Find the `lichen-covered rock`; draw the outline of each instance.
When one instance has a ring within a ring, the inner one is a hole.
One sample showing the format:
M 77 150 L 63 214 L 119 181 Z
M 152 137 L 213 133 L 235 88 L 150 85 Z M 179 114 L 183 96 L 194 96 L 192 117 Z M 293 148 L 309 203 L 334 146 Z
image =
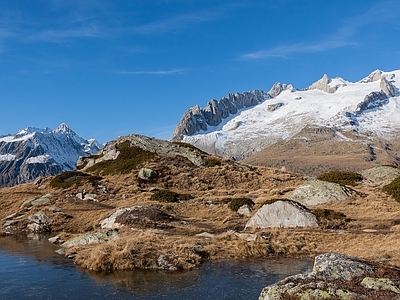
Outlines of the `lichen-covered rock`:
M 366 182 L 377 184 L 383 184 L 381 185 L 387 184 L 394 180 L 396 178 L 400 176 L 400 170 L 389 166 L 378 166 L 373 168 L 372 168 L 362 171 L 361 174 L 364 178 Z
M 318 227 L 317 220 L 315 216 L 297 203 L 290 201 L 283 201 L 279 200 L 271 204 L 266 204 L 261 207 L 249 220 L 246 224 L 245 228 L 273 228 L 306 227 Z
M 342 201 L 347 199 L 354 193 L 351 190 L 338 184 L 324 181 L 316 179 L 309 179 L 305 183 L 294 190 L 288 197 L 288 199 L 296 201 L 307 206 L 310 205 L 316 205 L 330 202 L 335 201 Z
M 119 237 L 119 235 L 118 230 L 112 229 L 108 230 L 105 230 L 93 233 L 89 233 L 80 235 L 75 237 L 68 240 L 62 244 L 61 245 L 62 249 L 70 248 L 75 246 L 79 246 L 98 243 L 113 240 Z M 62 250 L 58 252 L 63 252 Z
M 138 175 L 138 179 L 139 178 L 143 180 L 148 180 L 153 179 L 157 177 L 157 172 L 151 169 L 147 168 L 143 168 L 139 171 Z
M 52 223 L 52 221 L 44 212 L 40 211 L 30 216 L 27 219 L 28 223 L 26 227 L 28 231 L 35 232 L 43 232 L 50 231 L 50 226 Z
M 395 293 L 400 294 L 400 291 L 399 287 L 394 284 L 393 281 L 387 278 L 377 278 L 365 277 L 360 284 L 367 288 L 377 290 L 383 290 L 395 292 Z
M 290 298 L 297 299 L 399 299 L 400 290 L 398 285 L 400 273 L 400 269 L 356 258 L 334 253 L 327 253 L 315 257 L 314 267 L 310 273 L 291 276 L 275 284 L 265 287 L 259 296 L 259 300 L 277 300 Z M 391 271 L 386 273 L 387 278 L 381 278 L 384 269 Z M 389 276 L 397 278 L 388 278 Z
M 32 206 L 39 206 L 46 205 L 50 203 L 50 200 L 51 194 L 47 194 L 37 198 L 29 199 L 23 202 L 21 206 L 20 207 L 21 209 L 28 208 Z

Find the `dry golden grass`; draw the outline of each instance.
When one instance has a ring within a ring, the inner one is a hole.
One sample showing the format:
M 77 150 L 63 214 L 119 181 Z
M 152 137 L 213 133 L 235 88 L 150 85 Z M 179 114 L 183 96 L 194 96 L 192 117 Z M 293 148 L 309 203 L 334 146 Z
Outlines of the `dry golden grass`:
M 184 158 L 162 157 L 150 162 L 145 166 L 158 171 L 159 177 L 155 180 L 140 183 L 137 179 L 137 170 L 128 174 L 106 176 L 96 184 L 84 183 L 64 189 L 53 189 L 48 186 L 50 178 L 43 180 L 45 188 L 39 189 L 33 184 L 25 184 L 10 188 L 0 188 L 0 219 L 17 212 L 25 218 L 36 211 L 43 210 L 53 221 L 53 231 L 62 233 L 63 239 L 78 233 L 95 231 L 99 229 L 99 221 L 116 208 L 142 205 L 159 209 L 175 218 L 161 234 L 147 229 L 140 231 L 128 227 L 121 228 L 121 238 L 112 242 L 70 249 L 68 253 L 76 253 L 75 260 L 78 265 L 93 270 L 103 270 L 145 268 L 153 267 L 158 257 L 162 254 L 172 263 L 180 268 L 186 269 L 195 268 L 205 259 L 234 258 L 264 258 L 268 256 L 311 256 L 325 252 L 332 251 L 369 259 L 380 259 L 400 266 L 400 240 L 397 232 L 390 231 L 391 227 L 400 224 L 400 204 L 384 193 L 377 186 L 362 184 L 355 187 L 356 195 L 345 201 L 319 205 L 318 208 L 329 209 L 343 213 L 353 221 L 341 226 L 342 230 L 314 229 L 310 230 L 288 229 L 248 230 L 244 234 L 256 234 L 255 240 L 248 241 L 235 233 L 242 232 L 248 218 L 239 215 L 227 207 L 232 198 L 247 197 L 255 203 L 254 207 L 255 211 L 267 200 L 284 197 L 306 180 L 304 176 L 262 167 L 249 167 L 221 159 L 221 164 L 210 167 L 196 167 Z M 164 203 L 151 200 L 150 188 L 167 189 L 182 194 L 191 194 L 195 200 L 176 203 Z M 51 203 L 47 206 L 30 208 L 30 210 L 20 209 L 21 204 L 26 200 L 42 196 L 51 193 Z M 80 200 L 74 196 L 83 191 L 96 194 L 98 202 Z M 206 232 L 211 233 L 215 237 L 199 237 L 195 235 Z M 58 206 L 62 212 L 51 212 L 49 206 Z M 365 232 L 366 228 L 377 232 Z M 196 247 L 202 251 L 194 251 Z

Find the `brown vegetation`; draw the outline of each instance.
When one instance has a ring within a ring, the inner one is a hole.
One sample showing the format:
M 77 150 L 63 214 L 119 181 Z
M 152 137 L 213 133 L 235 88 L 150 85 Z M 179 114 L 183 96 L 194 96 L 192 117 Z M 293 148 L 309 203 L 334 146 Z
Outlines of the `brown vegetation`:
M 68 249 L 67 254 L 74 254 L 76 263 L 85 268 L 97 270 L 152 268 L 161 254 L 174 266 L 185 269 L 195 268 L 205 259 L 232 258 L 262 258 L 279 255 L 290 256 L 309 256 L 330 251 L 372 259 L 377 259 L 400 265 L 400 240 L 397 231 L 389 231 L 400 223 L 400 204 L 377 187 L 363 183 L 354 187 L 356 193 L 350 199 L 312 207 L 312 212 L 317 215 L 321 227 L 317 229 L 297 229 L 243 230 L 248 218 L 238 214 L 235 210 L 244 201 L 256 210 L 266 203 L 286 198 L 290 192 L 303 183 L 306 177 L 263 167 L 251 167 L 222 159 L 220 165 L 198 167 L 183 157 L 161 157 L 144 153 L 133 147 L 126 154 L 132 151 L 142 157 L 139 161 L 127 157 L 126 164 L 119 165 L 121 169 L 114 164 L 119 162 L 96 165 L 92 174 L 102 174 L 102 179 L 96 177 L 96 185 L 85 179 L 76 184 L 53 188 L 51 178 L 44 179 L 39 187 L 31 183 L 0 190 L 0 220 L 16 212 L 20 221 L 41 210 L 53 220 L 51 228 L 55 234 L 61 232 L 64 240 L 79 233 L 97 231 L 101 220 L 117 208 L 137 206 L 150 207 L 148 211 L 140 217 L 134 213 L 121 215 L 118 220 L 122 225 L 119 239 L 99 244 Z M 19 208 L 26 200 L 39 197 L 51 193 L 51 204 L 25 209 Z M 158 177 L 151 181 L 137 182 L 137 173 L 142 166 L 157 171 Z M 83 192 L 95 194 L 95 201 L 78 199 L 76 195 Z M 68 174 L 66 181 L 70 178 L 90 178 L 86 175 Z M 127 145 L 120 145 L 121 153 Z M 60 211 L 50 209 L 56 206 Z

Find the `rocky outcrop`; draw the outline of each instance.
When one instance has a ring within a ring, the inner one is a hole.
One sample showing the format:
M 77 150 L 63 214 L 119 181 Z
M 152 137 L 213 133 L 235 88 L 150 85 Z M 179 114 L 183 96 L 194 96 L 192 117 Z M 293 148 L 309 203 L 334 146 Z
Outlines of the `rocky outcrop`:
M 337 89 L 339 87 L 331 87 L 329 84 L 331 81 L 327 75 L 325 73 L 322 78 L 316 82 L 315 82 L 310 86 L 306 89 L 309 90 L 320 90 L 329 93 L 334 93 Z
M 315 257 L 314 267 L 310 273 L 291 276 L 275 284 L 265 287 L 259 296 L 259 300 L 300 299 L 396 299 L 400 298 L 400 285 L 399 287 L 400 272 L 399 268 L 393 267 L 335 253 L 327 253 Z
M 94 244 L 113 240 L 119 238 L 119 235 L 118 230 L 112 229 L 108 230 L 105 230 L 93 233 L 90 233 L 79 235 L 70 239 L 66 241 L 62 244 L 60 245 L 61 247 L 57 252 L 57 253 L 62 254 L 64 254 L 66 249 L 77 246 L 80 246 Z
M 387 184 L 394 180 L 396 178 L 400 176 L 400 170 L 389 166 L 379 166 L 365 170 L 362 171 L 361 174 L 366 182 L 376 184 L 380 184 L 382 185 Z
M 369 75 L 360 81 L 360 83 L 368 83 L 378 81 L 382 76 L 382 71 L 380 70 L 376 70 Z
M 138 147 L 146 151 L 154 153 L 161 156 L 182 156 L 186 158 L 194 164 L 200 166 L 204 164 L 204 161 L 202 157 L 206 154 L 191 145 L 183 143 L 173 142 L 148 137 L 134 134 L 131 134 L 127 136 L 122 136 L 113 141 L 107 143 L 102 150 L 95 155 L 80 157 L 77 163 L 77 169 L 84 170 L 94 165 L 103 161 L 115 160 L 121 152 L 118 149 L 118 145 L 128 141 L 131 147 Z
M 268 93 L 269 97 L 274 98 L 281 94 L 282 92 L 288 90 L 293 91 L 297 90 L 290 84 L 282 84 L 278 82 L 274 84 Z
M 369 94 L 365 96 L 364 100 L 357 105 L 357 107 L 356 114 L 360 114 L 366 111 L 366 110 L 370 110 L 375 109 L 381 107 L 385 105 L 389 102 L 388 97 L 388 95 L 383 91 L 379 91 L 381 92 L 372 92 Z
M 185 112 L 175 130 L 171 140 L 181 140 L 182 136 L 186 135 L 189 136 L 194 134 L 202 130 L 207 130 L 208 126 L 216 126 L 220 124 L 222 120 L 228 118 L 229 116 L 237 114 L 241 109 L 254 106 L 263 102 L 272 97 L 267 93 L 260 90 L 253 90 L 255 91 L 240 93 L 230 94 L 226 97 L 222 98 L 218 101 L 214 99 L 210 100 L 204 109 L 202 109 L 197 105 L 190 108 Z
M 288 199 L 296 201 L 307 206 L 310 205 L 316 205 L 330 202 L 335 201 L 342 201 L 348 199 L 353 193 L 351 190 L 338 184 L 324 181 L 316 179 L 309 179 L 305 183 L 294 190 L 288 197 Z
M 317 218 L 304 207 L 295 202 L 291 201 L 277 201 L 271 204 L 266 204 L 261 207 L 249 220 L 246 224 L 244 228 L 279 228 L 308 227 L 318 227 Z
M 148 206 L 135 206 L 131 207 L 123 208 L 118 209 L 111 213 L 102 220 L 101 220 L 99 224 L 101 228 L 106 229 L 114 228 L 118 228 L 124 225 L 143 229 L 150 228 L 152 229 L 157 228 L 161 229 L 166 228 L 170 228 L 169 223 L 175 220 L 175 218 L 159 209 Z
M 391 97 L 395 97 L 397 93 L 396 94 L 397 89 L 393 84 L 384 77 L 383 77 L 380 82 L 380 87 L 382 91 L 386 94 Z

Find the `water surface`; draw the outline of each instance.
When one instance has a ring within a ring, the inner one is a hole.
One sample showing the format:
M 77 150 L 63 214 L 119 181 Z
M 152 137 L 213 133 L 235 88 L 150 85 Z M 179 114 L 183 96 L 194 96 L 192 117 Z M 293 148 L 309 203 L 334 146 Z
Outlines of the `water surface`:
M 208 262 L 202 265 L 198 270 L 173 272 L 169 271 L 141 270 L 106 273 L 89 272 L 76 267 L 73 262 L 55 253 L 57 247 L 48 242 L 46 236 L 33 235 L 28 239 L 24 237 L 0 237 L 0 299 L 194 299 L 257 299 L 262 288 L 287 276 L 305 272 L 310 270 L 312 266 L 312 259 L 271 259 L 252 261 L 226 261 Z

